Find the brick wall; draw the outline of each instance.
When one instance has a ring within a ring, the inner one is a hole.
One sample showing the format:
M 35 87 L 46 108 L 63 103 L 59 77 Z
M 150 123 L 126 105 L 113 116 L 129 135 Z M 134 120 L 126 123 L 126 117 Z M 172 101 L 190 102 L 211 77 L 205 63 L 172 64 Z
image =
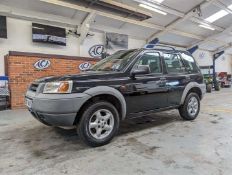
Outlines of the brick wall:
M 36 79 L 47 76 L 51 76 L 55 75 L 56 76 L 68 74 L 76 74 L 80 72 L 79 68 L 78 68 L 80 64 L 84 62 L 88 62 L 92 64 L 96 63 L 99 60 L 91 58 L 73 57 L 54 55 L 36 54 L 30 53 L 14 52 L 10 52 L 6 59 L 5 58 L 6 73 L 9 77 L 9 87 L 11 92 L 11 96 L 10 100 L 12 109 L 20 108 L 24 108 L 24 96 L 27 89 L 31 82 L 32 82 Z M 43 70 L 38 70 L 33 66 L 37 61 L 43 59 L 51 60 L 51 66 Z

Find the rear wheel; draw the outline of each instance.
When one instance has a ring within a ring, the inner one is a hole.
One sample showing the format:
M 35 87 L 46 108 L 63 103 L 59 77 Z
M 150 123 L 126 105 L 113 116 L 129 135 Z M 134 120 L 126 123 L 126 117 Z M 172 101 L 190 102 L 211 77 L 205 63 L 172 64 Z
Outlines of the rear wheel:
M 215 87 L 214 87 L 216 91 L 220 91 L 220 86 L 219 82 L 216 82 L 215 85 Z
M 198 95 L 199 94 L 193 93 L 189 93 L 185 100 L 184 104 L 179 108 L 179 112 L 181 117 L 186 120 L 193 120 L 198 116 L 200 109 L 200 99 Z
M 119 115 L 117 109 L 110 103 L 105 101 L 101 101 L 89 105 L 84 111 L 80 122 L 77 128 L 78 133 L 80 137 L 87 145 L 95 147 L 104 145 L 110 142 L 117 132 L 119 127 Z
M 212 91 L 212 85 L 211 84 L 207 84 L 206 87 L 206 91 L 209 93 L 213 92 Z

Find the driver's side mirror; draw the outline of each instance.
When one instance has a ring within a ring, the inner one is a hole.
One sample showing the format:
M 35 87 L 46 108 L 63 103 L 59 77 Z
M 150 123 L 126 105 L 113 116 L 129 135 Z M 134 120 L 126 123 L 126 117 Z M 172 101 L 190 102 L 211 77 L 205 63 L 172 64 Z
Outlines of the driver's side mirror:
M 131 73 L 131 78 L 134 79 L 135 79 L 136 75 L 140 75 L 149 74 L 150 73 L 150 69 L 148 65 L 139 65 L 138 68 L 134 69 Z

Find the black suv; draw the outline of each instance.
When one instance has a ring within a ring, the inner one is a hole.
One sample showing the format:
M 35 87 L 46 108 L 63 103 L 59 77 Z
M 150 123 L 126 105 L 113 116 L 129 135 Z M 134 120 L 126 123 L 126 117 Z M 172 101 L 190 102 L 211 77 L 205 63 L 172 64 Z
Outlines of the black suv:
M 192 120 L 197 117 L 200 109 L 200 101 L 205 93 L 205 86 L 202 75 L 194 59 L 190 53 L 186 51 L 181 51 L 156 45 L 156 47 L 150 49 L 146 48 L 120 51 L 100 61 L 88 70 L 78 75 L 68 75 L 60 77 L 47 77 L 34 81 L 30 86 L 26 94 L 26 104 L 33 116 L 42 123 L 52 126 L 77 126 L 77 130 L 79 135 L 84 142 L 91 146 L 98 146 L 106 144 L 114 137 L 118 130 L 120 122 L 126 118 L 132 118 L 145 116 L 155 112 L 173 109 L 178 109 L 182 118 L 186 120 Z

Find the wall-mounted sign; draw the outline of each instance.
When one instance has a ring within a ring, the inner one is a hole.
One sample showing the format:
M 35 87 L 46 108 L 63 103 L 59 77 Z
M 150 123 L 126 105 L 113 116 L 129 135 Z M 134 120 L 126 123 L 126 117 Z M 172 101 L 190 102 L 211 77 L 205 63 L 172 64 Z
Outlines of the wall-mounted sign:
M 92 64 L 88 62 L 85 62 L 79 65 L 79 69 L 82 71 L 86 70 L 90 68 Z
M 42 70 L 48 68 L 51 64 L 51 62 L 50 61 L 45 59 L 40 59 L 42 60 L 38 60 L 34 65 L 35 68 L 39 70 Z
M 101 57 L 102 54 L 104 50 L 104 46 L 102 45 L 96 45 L 92 46 L 89 50 L 89 55 L 92 57 Z
M 204 59 L 205 55 L 205 53 L 204 52 L 200 52 L 199 54 L 199 58 L 202 59 Z

